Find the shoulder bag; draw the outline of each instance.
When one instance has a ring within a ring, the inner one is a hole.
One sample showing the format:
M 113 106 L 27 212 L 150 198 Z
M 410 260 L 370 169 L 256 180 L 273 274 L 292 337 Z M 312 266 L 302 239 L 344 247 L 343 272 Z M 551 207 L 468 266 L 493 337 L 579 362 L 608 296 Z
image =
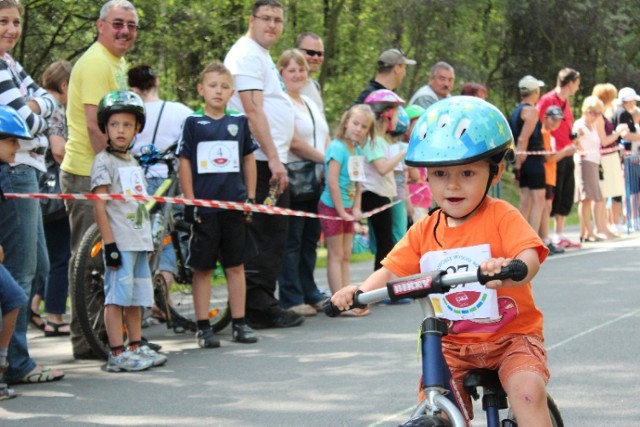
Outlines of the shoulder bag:
M 288 174 L 290 195 L 291 201 L 305 201 L 316 200 L 320 197 L 322 188 L 316 172 L 316 163 L 310 160 L 301 160 L 288 163 L 286 166 Z M 316 148 L 316 128 L 314 116 L 306 102 L 305 103 L 313 123 L 313 130 L 314 148 Z

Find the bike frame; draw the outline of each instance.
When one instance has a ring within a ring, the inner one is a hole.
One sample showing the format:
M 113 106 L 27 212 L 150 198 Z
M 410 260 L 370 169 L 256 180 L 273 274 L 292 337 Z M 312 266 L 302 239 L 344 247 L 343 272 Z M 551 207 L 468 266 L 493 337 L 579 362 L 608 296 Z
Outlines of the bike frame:
M 504 268 L 501 273 L 493 277 L 489 277 L 481 273 L 480 268 L 476 271 L 447 274 L 442 271 L 432 272 L 405 277 L 389 282 L 386 287 L 364 293 L 355 293 L 353 307 L 361 307 L 389 298 L 394 301 L 409 297 L 420 300 L 425 316 L 421 328 L 421 355 L 424 399 L 412 413 L 411 419 L 425 415 L 437 417 L 444 413 L 453 427 L 465 427 L 467 423 L 455 400 L 451 391 L 451 373 L 442 351 L 442 337 L 448 333 L 447 322 L 436 317 L 431 301 L 427 295 L 447 292 L 454 286 L 477 281 L 483 284 L 491 280 L 512 278 L 517 281 L 527 276 L 527 266 L 521 260 L 514 260 L 509 266 Z M 490 404 L 483 408 L 487 414 L 487 427 L 500 427 L 499 406 Z M 324 311 L 329 315 L 335 314 L 330 307 Z

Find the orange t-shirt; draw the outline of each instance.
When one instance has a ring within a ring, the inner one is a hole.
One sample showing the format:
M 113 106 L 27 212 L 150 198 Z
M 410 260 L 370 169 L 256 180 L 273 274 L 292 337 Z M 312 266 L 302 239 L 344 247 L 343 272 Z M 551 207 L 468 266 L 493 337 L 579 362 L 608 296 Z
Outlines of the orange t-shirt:
M 536 233 L 529 225 L 516 208 L 504 201 L 488 197 L 473 217 L 460 226 L 454 227 L 447 226 L 443 211 L 438 211 L 414 224 L 382 262 L 384 266 L 400 277 L 420 273 L 420 258 L 429 251 L 468 247 L 489 243 L 492 257 L 514 258 L 523 250 L 531 248 L 536 250 L 541 263 L 547 258 L 548 250 Z M 490 322 L 479 322 L 467 320 L 450 321 L 449 334 L 442 340 L 462 344 L 467 344 L 494 341 L 505 335 L 516 334 L 543 336 L 543 315 L 534 302 L 531 283 L 516 287 L 501 288 L 497 290 L 499 308 L 501 319 Z
M 556 183 L 556 172 L 557 166 L 556 161 L 546 159 L 544 164 L 545 170 L 545 184 L 555 187 Z M 551 152 L 556 152 L 555 142 L 553 145 L 552 142 L 553 135 L 547 130 L 543 128 L 541 130 L 543 141 L 544 147 L 544 151 Z

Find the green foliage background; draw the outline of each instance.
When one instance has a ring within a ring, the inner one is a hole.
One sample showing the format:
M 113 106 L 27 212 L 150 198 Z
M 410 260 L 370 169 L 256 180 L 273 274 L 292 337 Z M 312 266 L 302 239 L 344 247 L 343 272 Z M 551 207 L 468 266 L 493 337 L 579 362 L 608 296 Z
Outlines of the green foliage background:
M 516 82 L 527 73 L 546 81 L 548 89 L 554 86 L 558 69 L 569 66 L 582 73 L 582 89 L 573 104 L 578 109 L 582 97 L 589 95 L 594 84 L 607 81 L 617 86 L 638 86 L 640 75 L 640 9 L 636 0 L 621 0 L 612 7 L 610 1 L 598 0 L 568 1 L 491 0 L 282 0 L 286 11 L 285 31 L 280 41 L 272 50 L 274 61 L 283 50 L 292 46 L 297 32 L 313 31 L 324 37 L 326 57 L 319 79 L 323 86 L 327 116 L 333 124 L 344 109 L 349 106 L 374 73 L 377 56 L 384 48 L 399 47 L 418 62 L 409 72 L 398 93 L 408 99 L 416 89 L 426 83 L 431 65 L 440 59 L 449 62 L 456 70 L 456 94 L 464 81 L 480 81 L 490 88 L 490 100 L 509 114 L 517 100 Z M 222 60 L 230 47 L 240 35 L 244 34 L 252 1 L 230 0 L 136 0 L 141 27 L 135 49 L 126 56 L 131 64 L 148 63 L 160 71 L 163 98 L 183 101 L 195 108 L 200 104 L 194 87 L 200 70 L 212 59 Z M 12 53 L 34 77 L 38 78 L 49 63 L 62 58 L 75 61 L 95 39 L 95 22 L 103 2 L 87 0 L 23 0 L 26 11 L 21 42 Z

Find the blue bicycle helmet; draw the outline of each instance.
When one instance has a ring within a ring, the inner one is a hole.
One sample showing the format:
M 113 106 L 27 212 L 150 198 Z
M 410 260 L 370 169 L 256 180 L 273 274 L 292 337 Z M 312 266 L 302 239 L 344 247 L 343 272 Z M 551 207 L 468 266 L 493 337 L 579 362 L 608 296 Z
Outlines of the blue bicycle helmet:
M 19 114 L 16 110 L 6 105 L 0 105 L 0 139 L 15 138 L 29 140 L 33 138 L 24 119 Z
M 404 107 L 398 106 L 397 121 L 395 128 L 391 133 L 392 136 L 396 136 L 403 135 L 408 130 L 410 123 L 410 119 L 408 114 Z
M 454 96 L 439 101 L 431 105 L 416 123 L 412 132 L 405 160 L 406 165 L 420 167 L 449 166 L 468 164 L 488 157 L 494 165 L 500 163 L 507 153 L 513 152 L 513 136 L 506 118 L 495 106 L 477 97 L 465 96 Z

